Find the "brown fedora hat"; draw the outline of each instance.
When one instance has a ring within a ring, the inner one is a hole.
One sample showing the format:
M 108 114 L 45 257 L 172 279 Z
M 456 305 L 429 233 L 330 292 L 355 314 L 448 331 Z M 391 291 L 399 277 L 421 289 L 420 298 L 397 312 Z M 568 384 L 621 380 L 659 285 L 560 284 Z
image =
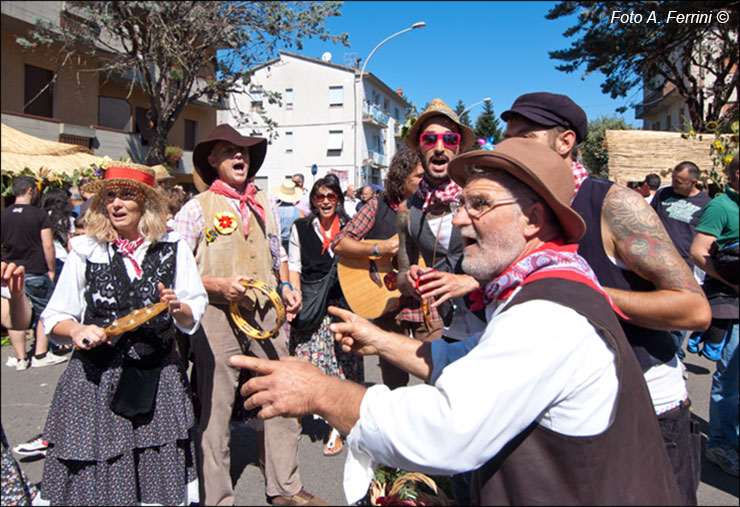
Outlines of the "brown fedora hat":
M 464 186 L 468 178 L 470 167 L 497 169 L 504 170 L 524 183 L 537 193 L 553 211 L 559 220 L 565 241 L 571 243 L 578 241 L 586 231 L 585 223 L 579 214 L 569 206 L 575 191 L 575 181 L 570 167 L 555 151 L 533 140 L 522 138 L 510 138 L 499 143 L 494 150 L 479 150 L 463 154 L 451 161 L 448 167 L 449 176 L 460 186 Z
M 405 142 L 410 148 L 419 149 L 419 137 L 424 124 L 431 118 L 435 116 L 443 116 L 452 120 L 458 127 L 461 136 L 460 153 L 463 153 L 472 147 L 475 141 L 475 136 L 474 132 L 471 128 L 460 122 L 457 115 L 445 102 L 438 98 L 434 98 L 428 106 L 411 127 L 405 138 Z
M 266 155 L 267 143 L 267 139 L 259 137 L 254 137 L 242 136 L 239 132 L 229 125 L 225 124 L 221 124 L 212 129 L 205 140 L 198 143 L 193 151 L 193 161 L 195 169 L 200 177 L 206 185 L 210 185 L 217 177 L 217 172 L 208 162 L 208 158 L 215 144 L 220 141 L 227 141 L 239 147 L 247 148 L 249 153 L 249 164 L 247 177 L 250 178 L 254 176 L 262 164 Z

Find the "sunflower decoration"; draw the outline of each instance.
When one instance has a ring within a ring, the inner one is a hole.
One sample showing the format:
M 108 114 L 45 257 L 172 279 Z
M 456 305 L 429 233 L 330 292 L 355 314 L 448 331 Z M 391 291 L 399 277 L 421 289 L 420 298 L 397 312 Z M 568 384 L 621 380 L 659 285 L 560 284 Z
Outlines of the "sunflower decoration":
M 234 214 L 230 212 L 226 211 L 217 213 L 214 218 L 214 225 L 216 229 L 220 234 L 227 235 L 232 233 L 236 229 L 237 225 L 237 220 Z

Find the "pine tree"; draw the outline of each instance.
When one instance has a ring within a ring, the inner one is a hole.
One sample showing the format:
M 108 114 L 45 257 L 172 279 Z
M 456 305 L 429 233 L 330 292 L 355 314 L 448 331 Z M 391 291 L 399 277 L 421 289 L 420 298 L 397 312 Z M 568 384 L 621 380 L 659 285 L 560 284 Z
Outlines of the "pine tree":
M 463 101 L 460 99 L 457 104 L 455 108 L 455 112 L 458 116 L 461 122 L 467 126 L 472 128 L 473 126 L 468 112 L 465 111 L 466 107 Z
M 476 140 L 481 139 L 487 140 L 491 137 L 493 137 L 494 144 L 503 141 L 503 133 L 499 125 L 499 121 L 497 118 L 490 101 L 486 101 L 483 106 L 483 111 L 478 117 L 474 129 Z M 476 142 L 474 145 L 474 149 L 479 149 L 480 145 Z

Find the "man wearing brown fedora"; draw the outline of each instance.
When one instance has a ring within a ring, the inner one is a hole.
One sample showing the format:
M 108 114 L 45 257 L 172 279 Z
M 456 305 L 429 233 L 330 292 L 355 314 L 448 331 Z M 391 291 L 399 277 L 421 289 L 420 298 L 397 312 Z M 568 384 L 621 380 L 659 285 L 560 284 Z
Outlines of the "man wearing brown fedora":
M 507 122 L 505 138 L 524 137 L 533 139 L 555 151 L 571 167 L 576 187 L 576 194 L 571 205 L 587 223 L 587 232 L 579 242 L 579 252 L 590 264 L 602 285 L 629 321 L 622 320 L 622 326 L 643 371 L 680 489 L 682 505 L 695 505 L 700 468 L 698 440 L 690 441 L 689 400 L 681 364 L 675 353 L 675 345 L 669 331 L 675 329 L 703 330 L 709 325 L 711 314 L 708 303 L 690 270 L 676 249 L 657 215 L 639 194 L 624 186 L 591 176 L 574 158 L 578 144 L 586 138 L 588 126 L 586 113 L 567 96 L 545 92 L 522 94 L 501 117 Z
M 198 175 L 209 188 L 189 201 L 175 217 L 175 230 L 183 236 L 192 248 L 209 298 L 209 304 L 202 320 L 202 332 L 193 336 L 192 343 L 197 375 L 197 394 L 200 405 L 200 421 L 202 464 L 202 497 L 204 505 L 234 505 L 234 494 L 230 474 L 230 422 L 239 380 L 237 371 L 228 364 L 230 355 L 246 353 L 259 357 L 275 359 L 288 356 L 287 337 L 281 325 L 273 338 L 256 340 L 239 331 L 230 314 L 229 303 L 245 299 L 247 306 L 240 314 L 254 328 L 266 330 L 275 323 L 276 311 L 268 301 L 251 297 L 243 283 L 252 280 L 261 281 L 281 295 L 288 313 L 300 311 L 301 298 L 288 281 L 287 256 L 280 242 L 280 219 L 275 201 L 251 182 L 264 160 L 267 144 L 264 138 L 242 136 L 230 126 L 223 124 L 216 127 L 193 150 L 193 162 Z M 277 418 L 264 424 L 264 472 L 268 501 L 277 505 L 327 505 L 322 500 L 303 490 L 298 469 L 298 422 L 293 418 Z
M 405 320 L 432 323 L 428 339 L 441 338 L 443 323 L 445 338 L 462 340 L 483 324 L 468 310 L 469 302 L 461 298 L 478 287 L 477 281 L 462 272 L 459 265 L 462 253 L 462 240 L 459 230 L 453 227 L 450 206 L 460 195 L 462 189 L 448 176 L 448 164 L 474 144 L 474 134 L 441 99 L 434 98 L 405 136 L 407 146 L 417 151 L 425 171 L 417 191 L 399 208 L 399 238 L 406 237 L 399 249 L 399 269 L 398 286 L 402 293 L 431 303 L 428 317 L 424 318 L 423 308 L 405 309 L 399 317 Z M 420 256 L 427 268 L 419 267 Z
M 489 319 L 484 331 L 456 344 L 440 340 L 428 343 L 385 332 L 351 312 L 331 307 L 329 311 L 343 319 L 331 326 L 345 350 L 381 355 L 430 383 L 392 390 L 380 384 L 369 388 L 326 376 L 307 362 L 290 359 L 278 362 L 243 356 L 232 357 L 232 364 L 260 372 L 242 388 L 247 408 L 261 407 L 261 417 L 318 413 L 346 435 L 350 452 L 345 471 L 345 490 L 349 504 L 364 496 L 377 463 L 429 474 L 446 475 L 474 469 L 470 498 L 473 505 L 535 505 L 675 504 L 679 500 L 677 487 L 639 367 L 615 314 L 616 309 L 584 259 L 575 252 L 586 227 L 580 216 L 568 206 L 575 190 L 569 167 L 554 152 L 529 139 L 514 139 L 501 142 L 495 150 L 466 153 L 450 163 L 449 174 L 464 190 L 453 206 L 457 211 L 453 221 L 464 239 L 463 270 L 482 284 L 478 299 Z

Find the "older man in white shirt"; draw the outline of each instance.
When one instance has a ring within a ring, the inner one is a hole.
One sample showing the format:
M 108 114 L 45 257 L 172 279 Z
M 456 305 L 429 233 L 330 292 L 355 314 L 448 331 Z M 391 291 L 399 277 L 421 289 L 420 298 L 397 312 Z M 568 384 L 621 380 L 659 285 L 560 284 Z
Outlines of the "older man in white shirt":
M 488 323 L 483 333 L 457 343 L 423 343 L 383 331 L 359 317 L 340 309 L 329 310 L 344 320 L 331 327 L 345 348 L 364 354 L 377 354 L 430 383 L 390 391 L 383 385 L 367 388 L 324 377 L 304 361 L 289 359 L 270 362 L 244 356 L 231 357 L 232 364 L 265 373 L 243 387 L 247 407 L 261 407 L 260 418 L 317 413 L 348 436 L 349 454 L 345 469 L 345 490 L 349 503 L 363 497 L 377 463 L 425 473 L 447 475 L 473 470 L 471 496 L 472 504 L 633 504 L 678 503 L 678 490 L 641 372 L 616 318 L 617 309 L 600 286 L 587 263 L 577 254 L 575 242 L 585 233 L 585 223 L 568 205 L 575 189 L 569 167 L 550 150 L 529 139 L 504 140 L 495 150 L 466 153 L 450 163 L 450 176 L 464 188 L 453 223 L 460 228 L 464 243 L 463 270 L 481 282 L 482 289 L 473 296 L 477 306 L 486 308 Z

